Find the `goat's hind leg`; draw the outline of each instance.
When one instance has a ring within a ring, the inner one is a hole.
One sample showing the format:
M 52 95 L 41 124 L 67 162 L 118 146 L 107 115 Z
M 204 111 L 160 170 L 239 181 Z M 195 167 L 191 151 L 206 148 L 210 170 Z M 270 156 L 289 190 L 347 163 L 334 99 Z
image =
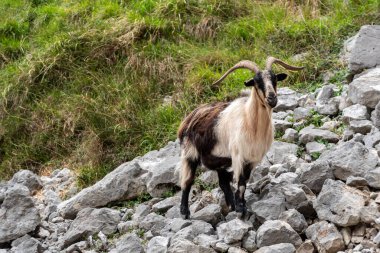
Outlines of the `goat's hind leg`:
M 219 185 L 223 192 L 225 196 L 226 203 L 230 210 L 230 211 L 234 211 L 235 210 L 235 206 L 233 193 L 231 189 L 231 183 L 233 179 L 233 176 L 232 172 L 229 172 L 223 169 L 219 169 L 221 170 L 217 170 L 218 174 L 219 181 Z
M 237 190 L 235 194 L 235 198 L 236 212 L 241 213 L 242 217 L 246 216 L 247 211 L 246 202 L 244 196 L 244 195 L 246 188 L 246 184 L 249 179 L 252 169 L 252 164 L 245 164 L 243 168 L 243 170 L 239 176 L 238 181 L 238 185 Z
M 191 160 L 193 159 L 183 157 L 182 159 L 181 166 L 181 181 L 182 197 L 181 201 L 180 212 L 183 218 L 185 219 L 189 219 L 190 217 L 190 211 L 188 205 L 189 200 L 189 196 L 192 184 L 193 184 L 196 170 L 199 164 L 200 163 L 196 160 Z

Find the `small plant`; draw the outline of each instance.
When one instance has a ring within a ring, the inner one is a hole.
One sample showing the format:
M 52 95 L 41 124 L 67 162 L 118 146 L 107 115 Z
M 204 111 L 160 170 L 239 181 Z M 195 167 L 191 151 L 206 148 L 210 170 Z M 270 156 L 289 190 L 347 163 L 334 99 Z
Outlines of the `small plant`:
M 302 156 L 305 152 L 305 148 L 302 146 L 298 146 L 297 149 L 297 154 L 296 152 L 297 156 L 298 157 L 302 157 Z
M 314 152 L 310 154 L 313 160 L 316 160 L 320 157 L 321 153 L 319 152 Z
M 139 238 L 143 238 L 144 234 L 145 234 L 145 230 L 143 229 L 138 229 L 134 232 L 136 232 L 136 234 Z
M 318 137 L 313 141 L 326 145 L 324 146 L 328 146 L 329 144 L 330 143 L 326 140 Z
M 276 130 L 275 133 L 275 139 L 280 140 L 284 134 L 285 133 L 281 130 Z

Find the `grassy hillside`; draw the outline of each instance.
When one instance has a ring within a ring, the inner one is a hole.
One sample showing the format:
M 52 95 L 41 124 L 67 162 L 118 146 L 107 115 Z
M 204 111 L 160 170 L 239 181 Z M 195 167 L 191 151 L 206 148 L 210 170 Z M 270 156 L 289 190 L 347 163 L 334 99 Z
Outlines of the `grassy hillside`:
M 338 59 L 343 40 L 352 35 L 364 24 L 380 24 L 380 10 L 378 0 L 357 1 L 326 0 L 292 1 L 281 0 L 275 1 L 159 0 L 89 0 L 85 1 L 65 0 L 1 0 L 0 8 L 0 179 L 7 179 L 18 169 L 29 169 L 43 174 L 57 167 L 67 166 L 78 171 L 80 185 L 90 185 L 121 163 L 150 150 L 159 148 L 169 141 L 175 139 L 176 129 L 183 116 L 201 103 L 227 99 L 236 95 L 250 75 L 249 71 L 238 71 L 226 80 L 222 86 L 215 87 L 210 84 L 219 77 L 222 72 L 241 59 L 250 59 L 262 65 L 269 54 L 291 62 L 292 55 L 303 53 L 307 56 L 301 63 L 308 68 L 301 73 L 293 74 L 285 85 L 291 84 L 300 89 L 311 90 L 321 84 L 321 73 L 327 70 L 336 70 L 342 67 Z

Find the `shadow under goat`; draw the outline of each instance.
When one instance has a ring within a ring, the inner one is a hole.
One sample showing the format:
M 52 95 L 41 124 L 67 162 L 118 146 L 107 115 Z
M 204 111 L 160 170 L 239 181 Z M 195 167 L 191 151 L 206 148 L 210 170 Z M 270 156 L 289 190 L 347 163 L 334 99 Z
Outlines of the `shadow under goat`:
M 245 86 L 252 87 L 249 96 L 238 98 L 230 102 L 219 102 L 203 105 L 197 108 L 186 117 L 181 124 L 178 131 L 181 147 L 181 181 L 182 195 L 180 211 L 182 216 L 186 219 L 190 217 L 188 202 L 190 190 L 193 183 L 197 167 L 202 164 L 209 169 L 218 171 L 219 185 L 224 193 L 226 202 L 230 210 L 240 213 L 244 216 L 247 210 L 244 195 L 246 184 L 252 171 L 262 159 L 269 149 L 274 139 L 272 120 L 272 112 L 277 103 L 277 82 L 286 79 L 287 73 L 275 74 L 272 70 L 272 65 L 277 64 L 289 70 L 296 71 L 303 69 L 303 67 L 295 67 L 273 57 L 269 57 L 266 62 L 266 67 L 262 72 L 255 63 L 247 60 L 241 61 L 227 71 L 214 85 L 219 83 L 235 70 L 242 68 L 251 70 L 256 75 L 251 79 L 245 82 Z M 234 196 L 230 185 L 233 180 L 238 184 L 237 190 Z

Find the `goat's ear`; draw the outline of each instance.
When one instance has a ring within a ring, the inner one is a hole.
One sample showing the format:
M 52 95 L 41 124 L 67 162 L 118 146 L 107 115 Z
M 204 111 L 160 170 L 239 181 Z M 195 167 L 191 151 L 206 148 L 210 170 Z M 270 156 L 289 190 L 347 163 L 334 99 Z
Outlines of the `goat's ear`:
M 249 80 L 244 82 L 244 84 L 246 87 L 250 87 L 255 85 L 255 83 L 254 78 L 253 78 Z
M 287 74 L 283 73 L 279 73 L 281 74 L 277 74 L 276 77 L 277 81 L 282 81 L 286 79 L 287 78 Z

